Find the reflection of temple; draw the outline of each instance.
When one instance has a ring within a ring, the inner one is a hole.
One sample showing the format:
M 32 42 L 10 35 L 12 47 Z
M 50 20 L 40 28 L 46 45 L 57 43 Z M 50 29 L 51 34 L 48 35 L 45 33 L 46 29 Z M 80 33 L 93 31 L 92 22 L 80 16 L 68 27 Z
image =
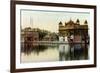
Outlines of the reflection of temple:
M 38 32 L 33 30 L 34 29 L 28 28 L 24 28 L 26 29 L 21 30 L 21 38 L 22 48 L 31 48 L 33 44 L 33 41 L 38 41 L 39 40 L 39 36 Z
M 59 41 L 68 41 L 68 38 L 72 39 L 70 38 L 72 38 L 74 42 L 79 42 L 83 40 L 85 42 L 86 42 L 85 39 L 87 39 L 88 35 L 88 24 L 87 26 L 88 23 L 86 19 L 84 22 L 84 24 L 80 24 L 80 22 L 78 18 L 76 22 L 75 22 L 71 20 L 68 22 L 66 24 L 66 21 L 64 26 L 62 22 L 59 23 Z
M 67 44 L 59 44 L 59 59 L 60 61 L 71 60 L 81 60 L 84 59 L 82 60 L 88 59 L 88 44 L 87 46 L 83 44 L 78 44 L 80 43 L 71 45 Z
M 59 45 L 59 60 L 62 61 L 66 60 L 70 60 L 70 46 L 68 44 L 64 45 L 66 44 L 63 44 Z

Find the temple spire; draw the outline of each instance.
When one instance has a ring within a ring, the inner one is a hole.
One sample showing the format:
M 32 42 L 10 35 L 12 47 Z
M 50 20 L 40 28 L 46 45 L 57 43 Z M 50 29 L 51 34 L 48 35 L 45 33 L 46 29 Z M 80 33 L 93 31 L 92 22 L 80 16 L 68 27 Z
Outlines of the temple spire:
M 33 19 L 30 15 L 30 27 L 34 28 L 33 27 Z

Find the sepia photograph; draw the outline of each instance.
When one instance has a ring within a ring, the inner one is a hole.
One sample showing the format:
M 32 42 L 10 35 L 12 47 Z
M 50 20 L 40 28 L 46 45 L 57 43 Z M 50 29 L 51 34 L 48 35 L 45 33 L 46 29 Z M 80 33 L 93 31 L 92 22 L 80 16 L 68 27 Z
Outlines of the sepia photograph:
M 21 63 L 32 62 L 37 62 L 54 61 L 62 61 L 79 60 L 85 60 L 89 59 L 88 51 L 89 49 L 89 37 L 90 39 L 89 30 L 90 21 L 89 18 L 90 14 L 87 12 L 78 12 L 60 11 L 55 11 L 37 10 L 23 10 L 22 8 L 21 13 Z

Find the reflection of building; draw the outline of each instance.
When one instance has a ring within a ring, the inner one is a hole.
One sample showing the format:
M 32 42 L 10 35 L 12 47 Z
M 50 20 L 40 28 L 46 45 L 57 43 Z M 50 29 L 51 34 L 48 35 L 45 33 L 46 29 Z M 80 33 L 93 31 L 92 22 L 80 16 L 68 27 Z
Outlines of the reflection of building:
M 70 60 L 70 48 L 69 44 L 59 44 L 59 60 L 62 61 L 66 60 Z
M 72 44 L 74 45 L 68 44 L 59 44 L 59 59 L 60 61 L 71 60 L 80 60 L 84 59 L 82 60 L 88 59 L 88 45 L 82 44 L 83 43 L 78 43 L 76 44 Z
M 57 35 L 52 33 L 53 34 L 48 34 L 44 36 L 42 40 L 45 41 L 57 41 Z
M 75 22 L 71 20 L 68 22 L 66 24 L 66 21 L 64 26 L 61 21 L 59 24 L 59 40 L 62 41 L 68 41 L 68 38 L 73 39 L 74 42 L 79 42 L 83 40 L 85 41 L 86 38 L 87 40 L 88 34 L 88 24 L 87 26 L 88 23 L 86 19 L 84 23 L 85 24 L 80 24 L 80 22 L 78 18 L 76 22 Z
M 21 37 L 22 47 L 23 45 L 26 49 L 27 46 L 27 48 L 32 47 L 33 43 L 33 41 L 39 41 L 39 35 L 37 31 L 35 31 L 29 27 L 30 28 L 26 28 L 22 30 L 21 31 Z

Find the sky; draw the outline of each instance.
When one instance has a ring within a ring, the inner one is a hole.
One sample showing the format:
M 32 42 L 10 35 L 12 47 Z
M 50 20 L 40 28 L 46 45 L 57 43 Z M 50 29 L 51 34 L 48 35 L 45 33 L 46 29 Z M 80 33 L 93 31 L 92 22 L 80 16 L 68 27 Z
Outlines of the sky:
M 90 17 L 89 19 L 90 16 L 90 13 L 84 12 L 85 13 L 81 12 L 75 12 L 61 11 L 53 11 L 39 10 L 21 10 L 21 27 L 24 28 L 28 27 L 37 28 L 44 30 L 47 30 L 53 32 L 58 32 L 58 27 L 60 20 L 63 24 L 64 26 L 64 23 L 69 21 L 70 19 L 74 21 L 75 23 L 78 18 L 80 20 L 80 24 L 83 25 L 85 20 L 87 20 L 89 25 L 90 21 Z

